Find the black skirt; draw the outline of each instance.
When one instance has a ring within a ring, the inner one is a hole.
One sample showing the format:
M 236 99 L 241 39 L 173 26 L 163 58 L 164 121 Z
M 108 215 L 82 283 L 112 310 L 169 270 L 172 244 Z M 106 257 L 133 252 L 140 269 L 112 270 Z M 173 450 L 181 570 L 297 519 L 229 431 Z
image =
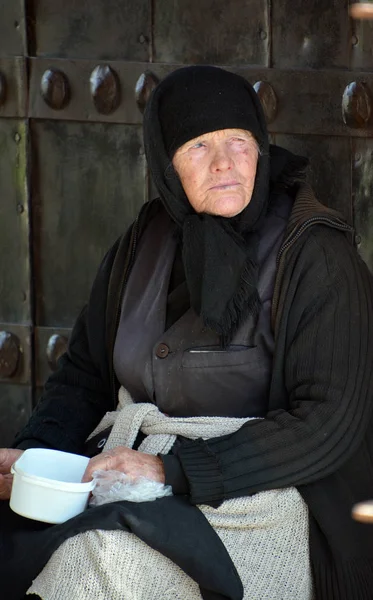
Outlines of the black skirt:
M 112 503 L 92 508 L 60 525 L 50 525 L 27 519 L 15 514 L 10 508 L 8 502 L 0 501 L 0 584 L 1 598 L 5 600 L 24 600 L 27 590 L 48 561 L 52 554 L 66 539 L 93 529 L 112 530 L 120 529 L 133 533 L 154 549 L 168 557 L 198 583 L 204 600 L 242 600 L 243 594 L 242 583 L 225 547 L 200 510 L 189 503 L 186 496 L 172 496 L 158 499 L 152 502 L 134 503 L 125 501 Z M 26 600 L 33 597 L 27 596 Z

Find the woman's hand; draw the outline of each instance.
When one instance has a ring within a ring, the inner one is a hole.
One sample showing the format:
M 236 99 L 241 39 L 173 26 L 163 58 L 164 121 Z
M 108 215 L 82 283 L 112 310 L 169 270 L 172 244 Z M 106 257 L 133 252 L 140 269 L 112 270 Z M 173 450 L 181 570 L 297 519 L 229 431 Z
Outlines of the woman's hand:
M 165 483 L 165 475 L 162 461 L 159 457 L 130 449 L 122 446 L 119 446 L 111 450 L 105 451 L 90 460 L 82 480 L 84 482 L 90 481 L 93 477 L 93 472 L 97 470 L 114 470 L 122 472 L 129 476 L 130 478 L 135 479 L 141 476 L 160 483 Z
M 14 449 L 7 449 L 3 448 L 5 449 L 0 449 L 0 500 L 9 500 L 11 492 L 12 483 L 13 477 L 10 473 L 10 469 L 13 463 L 20 457 L 23 452 L 22 450 Z

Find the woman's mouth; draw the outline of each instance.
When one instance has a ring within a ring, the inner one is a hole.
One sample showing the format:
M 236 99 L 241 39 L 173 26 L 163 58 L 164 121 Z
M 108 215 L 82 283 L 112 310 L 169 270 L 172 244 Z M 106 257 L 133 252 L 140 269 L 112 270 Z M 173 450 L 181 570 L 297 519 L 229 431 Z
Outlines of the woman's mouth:
M 211 187 L 210 189 L 223 190 L 231 188 L 239 185 L 239 183 L 235 181 L 231 181 L 233 182 L 229 182 L 221 183 L 217 185 Z

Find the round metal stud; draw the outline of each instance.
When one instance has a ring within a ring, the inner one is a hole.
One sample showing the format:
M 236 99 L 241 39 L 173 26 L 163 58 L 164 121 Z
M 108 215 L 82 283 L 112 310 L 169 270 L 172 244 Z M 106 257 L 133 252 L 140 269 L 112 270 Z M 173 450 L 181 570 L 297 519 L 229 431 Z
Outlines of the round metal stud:
M 11 378 L 17 370 L 20 357 L 20 346 L 18 338 L 12 333 L 5 331 L 0 331 L 0 378 Z
M 119 79 L 115 71 L 108 65 L 98 65 L 93 71 L 90 78 L 90 89 L 94 104 L 97 110 L 101 114 L 108 115 L 115 111 L 119 105 L 121 92 Z
M 372 101 L 369 89 L 364 83 L 352 82 L 344 90 L 342 101 L 342 115 L 344 123 L 351 128 L 364 128 L 368 123 L 372 113 Z
M 70 89 L 68 81 L 64 73 L 58 70 L 53 69 L 49 69 L 43 73 L 41 81 L 41 87 L 40 89 L 42 97 L 46 104 L 51 108 L 55 110 L 62 110 L 68 103 L 70 99 Z
M 262 81 L 258 81 L 253 86 L 261 102 L 267 123 L 271 123 L 275 118 L 277 114 L 278 108 L 278 102 L 277 97 L 272 87 L 268 82 Z
M 146 71 L 145 73 L 141 74 L 136 84 L 135 91 L 135 96 L 138 107 L 142 114 L 144 112 L 146 104 L 149 98 L 151 93 L 158 84 L 159 80 L 152 72 Z
M 0 74 L 0 107 L 5 104 L 7 92 L 7 89 L 5 76 L 1 73 Z
M 66 352 L 68 344 L 67 338 L 63 336 L 58 334 L 53 334 L 50 338 L 48 342 L 46 351 L 48 363 L 52 371 L 57 370 L 57 363 L 59 358 Z

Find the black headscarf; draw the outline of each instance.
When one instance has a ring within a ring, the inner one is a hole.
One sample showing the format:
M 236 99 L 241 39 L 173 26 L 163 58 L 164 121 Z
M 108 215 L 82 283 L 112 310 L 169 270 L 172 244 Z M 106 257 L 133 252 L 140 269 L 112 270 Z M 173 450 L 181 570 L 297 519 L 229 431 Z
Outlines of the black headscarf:
M 219 68 L 207 66 L 193 66 L 179 69 L 164 79 L 154 91 L 148 102 L 144 117 L 144 138 L 146 155 L 151 174 L 165 207 L 182 232 L 182 253 L 186 279 L 192 307 L 201 317 L 205 325 L 218 333 L 224 346 L 229 343 L 240 324 L 248 315 L 256 313 L 259 303 L 257 287 L 258 277 L 257 251 L 258 245 L 258 230 L 267 212 L 270 186 L 270 164 L 269 143 L 265 119 L 260 102 L 254 89 L 244 78 Z M 208 132 L 236 128 L 250 131 L 256 139 L 260 150 L 253 193 L 249 205 L 239 214 L 231 219 L 202 213 L 197 214 L 190 204 L 179 179 L 172 165 L 172 158 L 177 149 L 189 140 Z M 277 158 L 274 172 L 281 171 L 288 158 L 282 155 Z

